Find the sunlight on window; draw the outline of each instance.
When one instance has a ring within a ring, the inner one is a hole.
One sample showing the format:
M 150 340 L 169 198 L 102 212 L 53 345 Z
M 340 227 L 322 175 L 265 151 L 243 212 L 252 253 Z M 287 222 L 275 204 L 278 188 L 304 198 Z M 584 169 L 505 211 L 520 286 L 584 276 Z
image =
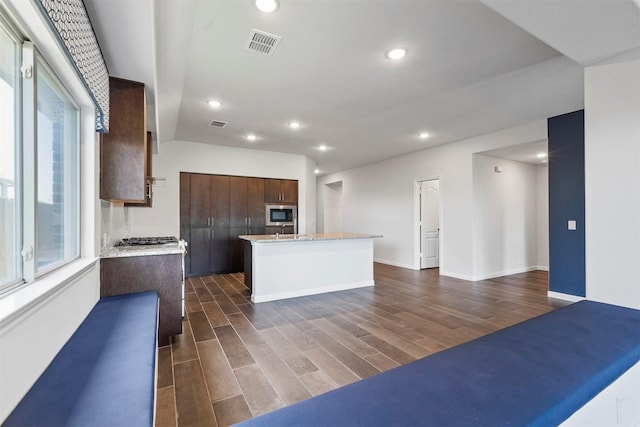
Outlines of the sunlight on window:
M 16 154 L 15 145 L 16 141 L 15 136 L 16 123 L 15 118 L 15 112 L 17 108 L 16 93 L 17 45 L 0 27 L 0 233 L 2 237 L 0 244 L 0 285 L 15 281 L 19 273 L 17 254 L 18 237 L 17 232 L 18 225 L 16 213 L 17 209 L 15 197 L 15 170 Z
M 37 104 L 37 167 L 36 258 L 38 271 L 60 263 L 77 255 L 78 159 L 78 111 L 44 67 L 39 66 L 37 78 L 38 97 Z

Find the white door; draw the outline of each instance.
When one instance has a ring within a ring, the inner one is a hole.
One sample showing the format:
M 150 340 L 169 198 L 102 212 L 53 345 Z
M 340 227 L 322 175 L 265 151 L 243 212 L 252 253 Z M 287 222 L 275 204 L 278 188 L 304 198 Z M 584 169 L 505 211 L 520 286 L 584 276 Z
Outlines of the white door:
M 420 182 L 420 228 L 421 236 L 420 240 L 421 244 L 421 269 L 439 267 L 439 231 L 440 227 L 439 214 L 439 180 L 434 180 L 424 181 Z

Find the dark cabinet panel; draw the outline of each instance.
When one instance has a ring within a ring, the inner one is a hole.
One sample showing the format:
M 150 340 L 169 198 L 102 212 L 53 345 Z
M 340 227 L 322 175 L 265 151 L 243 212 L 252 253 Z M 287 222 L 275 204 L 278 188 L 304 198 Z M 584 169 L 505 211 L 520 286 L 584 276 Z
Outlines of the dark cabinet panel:
M 269 179 L 265 179 L 265 202 L 268 203 L 281 204 L 285 203 L 290 204 L 298 204 L 298 180 Z
M 265 211 L 265 179 L 259 178 L 248 178 L 247 185 L 247 213 L 249 220 L 249 227 L 264 227 L 266 218 Z M 252 234 L 259 234 L 257 233 L 249 233 Z
M 222 228 L 223 227 L 229 227 L 230 213 L 229 207 L 230 199 L 230 176 L 214 175 L 204 175 L 210 177 L 211 219 L 210 226 Z
M 103 297 L 155 290 L 159 293 L 159 308 L 158 346 L 167 346 L 170 342 L 170 335 L 182 334 L 182 255 L 178 254 L 107 258 L 101 258 L 100 281 L 100 296 Z
M 110 77 L 109 81 L 110 93 L 110 128 L 109 133 L 100 135 L 100 198 L 104 200 L 121 201 L 145 205 L 147 199 L 147 179 L 148 153 L 147 112 L 145 88 L 143 83 L 136 82 Z
M 209 272 L 209 274 L 218 273 L 226 273 L 234 271 L 230 267 L 230 229 L 227 227 L 214 227 L 211 231 L 211 238 L 210 242 L 211 258 Z
M 294 180 L 281 180 L 281 187 L 283 195 L 283 200 L 285 203 L 298 204 L 298 181 Z
M 208 227 L 191 227 L 190 232 L 190 239 L 188 242 L 188 255 L 185 261 L 187 265 L 187 273 L 191 276 L 203 275 L 212 273 L 211 268 L 211 251 L 212 245 L 211 238 L 212 230 Z
M 248 208 L 247 191 L 247 177 L 234 177 L 236 176 L 230 178 L 230 227 L 247 227 L 248 223 L 247 208 Z

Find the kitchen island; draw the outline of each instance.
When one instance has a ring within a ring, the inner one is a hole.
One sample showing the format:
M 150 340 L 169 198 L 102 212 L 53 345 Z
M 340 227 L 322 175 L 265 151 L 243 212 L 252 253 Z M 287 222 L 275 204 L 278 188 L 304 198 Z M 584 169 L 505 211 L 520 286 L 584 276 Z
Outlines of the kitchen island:
M 383 237 L 379 235 L 349 233 L 328 233 L 324 234 L 292 235 L 247 235 L 239 236 L 244 242 L 245 283 L 251 291 L 251 300 L 255 303 L 357 288 L 374 285 L 373 272 L 373 239 Z

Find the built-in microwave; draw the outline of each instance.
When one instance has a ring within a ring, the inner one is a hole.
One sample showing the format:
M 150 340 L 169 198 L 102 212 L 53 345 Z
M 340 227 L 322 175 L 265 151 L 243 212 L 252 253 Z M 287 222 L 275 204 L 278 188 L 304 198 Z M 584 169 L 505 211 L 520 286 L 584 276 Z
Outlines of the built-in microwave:
M 280 226 L 293 225 L 297 217 L 297 207 L 294 205 L 284 205 L 266 204 L 266 226 Z

